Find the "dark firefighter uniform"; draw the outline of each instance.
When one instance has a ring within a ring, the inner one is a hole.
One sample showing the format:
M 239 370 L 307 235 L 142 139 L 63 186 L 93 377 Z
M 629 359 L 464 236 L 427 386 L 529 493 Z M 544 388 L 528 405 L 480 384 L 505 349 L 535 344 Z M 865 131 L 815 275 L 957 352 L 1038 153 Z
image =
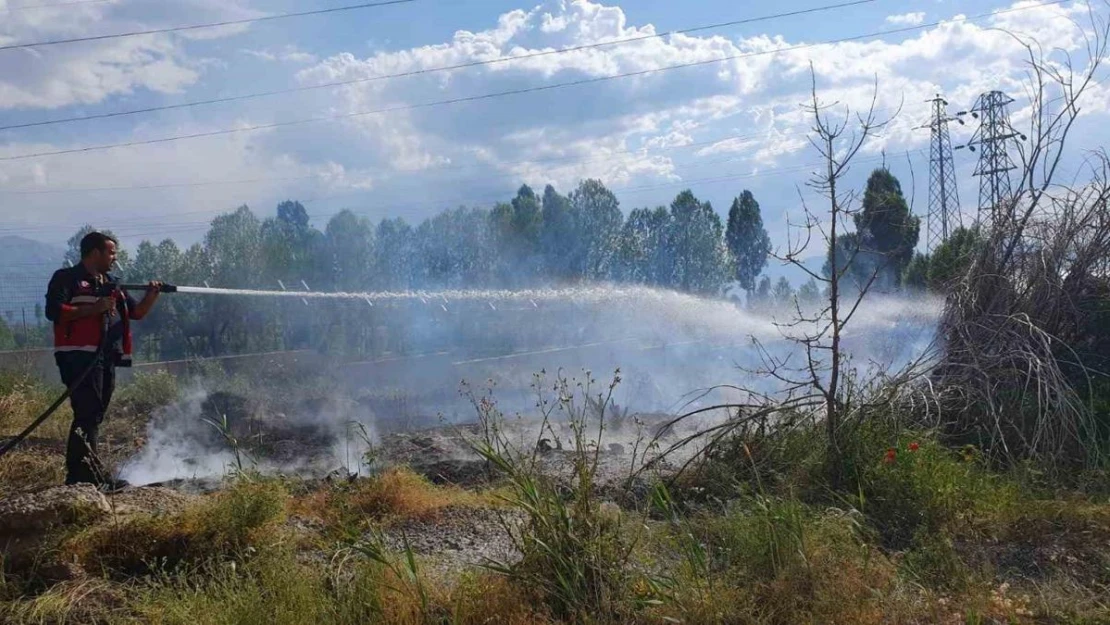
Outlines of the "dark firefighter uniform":
M 66 451 L 67 484 L 86 482 L 97 484 L 103 483 L 107 477 L 96 454 L 98 431 L 115 388 L 116 366 L 131 366 L 131 342 L 130 321 L 140 318 L 135 314 L 137 304 L 131 296 L 119 289 L 111 289 L 111 295 L 115 300 L 115 316 L 95 315 L 83 317 L 67 323 L 61 322 L 61 312 L 95 304 L 105 288 L 118 282 L 109 274 L 99 278 L 90 273 L 83 264 L 55 271 L 50 281 L 46 298 L 45 315 L 54 325 L 55 358 L 63 383 L 69 388 L 89 366 L 91 371 L 72 392 L 70 399 L 73 415 Z

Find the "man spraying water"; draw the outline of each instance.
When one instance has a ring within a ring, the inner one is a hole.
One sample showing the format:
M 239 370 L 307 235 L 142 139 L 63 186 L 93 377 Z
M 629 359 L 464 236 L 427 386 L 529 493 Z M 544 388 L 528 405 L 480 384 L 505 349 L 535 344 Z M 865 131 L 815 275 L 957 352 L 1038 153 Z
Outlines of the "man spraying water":
M 131 339 L 130 322 L 142 319 L 152 309 L 162 288 L 162 283 L 153 281 L 146 285 L 146 295 L 137 303 L 109 272 L 116 260 L 118 241 L 104 234 L 93 231 L 80 241 L 81 262 L 73 267 L 57 270 L 51 278 L 46 296 L 45 315 L 54 325 L 55 358 L 63 383 L 69 388 L 73 417 L 66 449 L 66 484 L 89 483 L 108 488 L 119 486 L 106 473 L 97 455 L 98 430 L 114 392 L 116 367 L 131 365 Z

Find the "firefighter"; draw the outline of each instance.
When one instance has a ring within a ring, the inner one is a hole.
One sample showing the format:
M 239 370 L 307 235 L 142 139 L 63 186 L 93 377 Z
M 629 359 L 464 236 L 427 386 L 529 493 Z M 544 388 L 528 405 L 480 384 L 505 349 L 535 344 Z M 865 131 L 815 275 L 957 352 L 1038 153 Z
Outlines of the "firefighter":
M 109 404 L 115 387 L 116 367 L 131 365 L 131 339 L 130 322 L 142 319 L 156 303 L 161 287 L 160 282 L 150 282 L 142 300 L 138 302 L 117 286 L 117 278 L 109 273 L 116 260 L 118 241 L 104 233 L 90 232 L 80 242 L 81 261 L 74 266 L 56 271 L 51 278 L 46 296 L 45 316 L 53 322 L 55 358 L 63 383 L 72 390 L 70 399 L 73 415 L 66 451 L 66 484 L 90 483 L 109 489 L 123 485 L 107 475 L 97 455 L 98 430 Z M 74 387 L 75 383 L 87 369 L 84 379 Z

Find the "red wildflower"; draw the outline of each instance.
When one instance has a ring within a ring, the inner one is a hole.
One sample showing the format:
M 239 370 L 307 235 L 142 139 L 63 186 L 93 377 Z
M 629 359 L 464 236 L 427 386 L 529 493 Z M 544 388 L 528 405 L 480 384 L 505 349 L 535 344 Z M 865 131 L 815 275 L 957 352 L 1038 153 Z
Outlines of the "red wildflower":
M 918 450 L 920 446 L 918 442 L 915 441 L 910 443 L 908 447 L 909 451 L 914 452 Z
M 884 456 L 883 461 L 886 464 L 893 464 L 896 460 L 896 450 L 893 448 L 889 448 Z

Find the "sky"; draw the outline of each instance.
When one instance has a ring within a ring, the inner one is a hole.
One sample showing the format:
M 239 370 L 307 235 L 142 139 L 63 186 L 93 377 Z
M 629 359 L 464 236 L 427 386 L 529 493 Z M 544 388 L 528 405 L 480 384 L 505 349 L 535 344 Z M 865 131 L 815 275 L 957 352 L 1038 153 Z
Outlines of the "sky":
M 0 130 L 0 233 L 62 244 L 83 222 L 114 230 L 129 245 L 170 237 L 185 245 L 201 239 L 212 217 L 245 204 L 266 217 L 285 199 L 301 200 L 318 228 L 343 208 L 374 219 L 399 216 L 415 222 L 446 208 L 485 206 L 510 198 L 522 183 L 568 192 L 583 178 L 598 178 L 617 193 L 623 210 L 668 204 L 685 187 L 726 215 L 731 199 L 750 188 L 762 206 L 766 226 L 778 247 L 813 195 L 804 185 L 818 158 L 807 138 L 811 123 L 801 106 L 810 96 L 812 63 L 821 100 L 858 111 L 869 104 L 876 85 L 878 114 L 893 120 L 859 156 L 848 183 L 860 189 L 868 172 L 884 163 L 900 178 L 916 213 L 927 212 L 929 163 L 928 99 L 943 92 L 954 112 L 970 108 L 980 92 L 998 88 L 1015 97 L 1011 110 L 1017 126 L 1027 119 L 1025 50 L 1003 29 L 1083 62 L 1086 3 L 999 2 L 992 0 L 866 0 L 849 5 L 849 0 L 784 0 L 774 3 L 728 0 L 531 0 L 426 0 L 210 28 L 29 47 L 20 44 L 207 24 L 360 4 L 357 0 L 0 0 L 0 127 L 172 106 L 165 110 Z M 1110 89 L 1100 83 L 1088 95 L 1073 143 L 1076 153 L 1106 144 Z M 978 201 L 973 154 L 956 151 L 962 204 L 969 212 Z M 968 141 L 974 127 L 953 125 L 953 144 Z M 765 19 L 678 34 L 665 33 L 755 18 Z M 204 105 L 176 105 L 262 93 L 272 94 Z M 1110 17 L 1108 6 L 1092 0 L 1100 19 Z

